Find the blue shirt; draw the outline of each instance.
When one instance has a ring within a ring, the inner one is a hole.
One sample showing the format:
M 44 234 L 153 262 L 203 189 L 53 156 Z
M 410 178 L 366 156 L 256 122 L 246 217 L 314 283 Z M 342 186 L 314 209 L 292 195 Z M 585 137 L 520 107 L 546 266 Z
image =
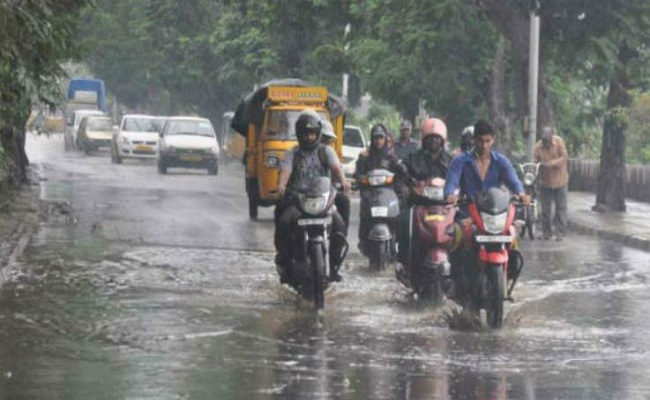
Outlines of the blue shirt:
M 461 196 L 465 195 L 473 198 L 477 192 L 485 192 L 489 189 L 495 187 L 499 187 L 504 183 L 515 195 L 524 192 L 523 186 L 509 160 L 503 155 L 495 151 L 490 151 L 490 155 L 491 161 L 486 174 L 485 180 L 481 180 L 477 166 L 477 159 L 475 153 L 473 151 L 461 153 L 452 160 L 447 173 L 446 182 L 444 191 L 445 197 L 453 194 L 459 187 Z

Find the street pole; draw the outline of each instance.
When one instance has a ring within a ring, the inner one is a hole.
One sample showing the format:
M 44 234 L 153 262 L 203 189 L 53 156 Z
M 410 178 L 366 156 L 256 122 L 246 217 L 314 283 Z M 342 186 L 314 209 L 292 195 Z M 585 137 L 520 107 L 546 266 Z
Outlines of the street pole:
M 536 140 L 537 128 L 538 90 L 539 47 L 540 21 L 540 17 L 536 15 L 536 11 L 532 11 L 530 15 L 530 34 L 529 57 L 529 80 L 528 95 L 529 105 L 529 117 L 528 126 L 529 128 L 527 148 L 527 158 L 532 162 Z
M 343 74 L 342 89 L 342 95 L 343 99 L 347 102 L 348 98 L 348 86 L 349 74 L 345 73 Z M 349 44 L 347 40 L 349 34 L 351 30 L 351 26 L 349 22 L 344 29 L 344 53 L 347 59 L 347 53 L 349 48 Z

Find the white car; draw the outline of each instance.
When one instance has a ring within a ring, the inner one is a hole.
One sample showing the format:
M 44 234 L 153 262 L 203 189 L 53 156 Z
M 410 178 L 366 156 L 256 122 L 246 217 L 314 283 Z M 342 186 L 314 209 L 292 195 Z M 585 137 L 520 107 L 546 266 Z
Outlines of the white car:
M 131 114 L 125 114 L 122 118 L 120 125 L 113 134 L 111 144 L 111 159 L 113 163 L 120 164 L 124 158 L 144 158 L 157 159 L 158 141 L 162 125 L 163 117 L 149 115 Z
M 161 132 L 158 150 L 158 172 L 165 175 L 169 167 L 197 168 L 205 168 L 210 175 L 218 175 L 219 156 L 220 152 L 215 130 L 207 118 L 175 116 L 167 119 Z
M 106 116 L 102 111 L 94 109 L 81 109 L 74 111 L 70 114 L 66 116 L 66 129 L 64 134 L 65 146 L 66 150 L 75 148 L 81 150 L 82 148 L 79 142 L 78 133 L 79 127 L 84 117 L 93 115 L 96 116 Z
M 350 125 L 345 125 L 344 129 L 343 144 L 342 148 L 343 158 L 342 167 L 346 177 L 352 180 L 356 166 L 356 162 L 360 153 L 366 149 L 366 142 L 365 137 L 362 131 L 358 126 Z

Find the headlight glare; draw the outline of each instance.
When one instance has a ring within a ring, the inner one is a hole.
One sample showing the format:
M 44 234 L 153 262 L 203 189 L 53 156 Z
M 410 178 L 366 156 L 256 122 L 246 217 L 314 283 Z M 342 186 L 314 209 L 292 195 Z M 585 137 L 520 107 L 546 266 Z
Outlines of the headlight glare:
M 302 202 L 303 210 L 307 213 L 311 215 L 317 215 L 321 214 L 326 210 L 327 202 L 329 196 L 330 195 L 326 194 L 318 197 L 303 197 Z
M 485 229 L 488 233 L 497 234 L 504 232 L 507 219 L 507 213 L 504 213 L 496 215 L 492 215 L 485 213 L 481 213 L 481 217 L 482 217 Z

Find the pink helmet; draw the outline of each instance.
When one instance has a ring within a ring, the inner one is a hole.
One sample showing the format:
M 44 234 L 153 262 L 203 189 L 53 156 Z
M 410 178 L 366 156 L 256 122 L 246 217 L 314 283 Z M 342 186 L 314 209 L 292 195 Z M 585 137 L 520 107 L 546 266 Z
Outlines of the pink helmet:
M 447 128 L 445 123 L 441 119 L 435 118 L 427 118 L 423 123 L 421 127 L 421 139 L 424 140 L 428 136 L 433 135 L 437 135 L 441 137 L 446 144 L 447 140 Z

